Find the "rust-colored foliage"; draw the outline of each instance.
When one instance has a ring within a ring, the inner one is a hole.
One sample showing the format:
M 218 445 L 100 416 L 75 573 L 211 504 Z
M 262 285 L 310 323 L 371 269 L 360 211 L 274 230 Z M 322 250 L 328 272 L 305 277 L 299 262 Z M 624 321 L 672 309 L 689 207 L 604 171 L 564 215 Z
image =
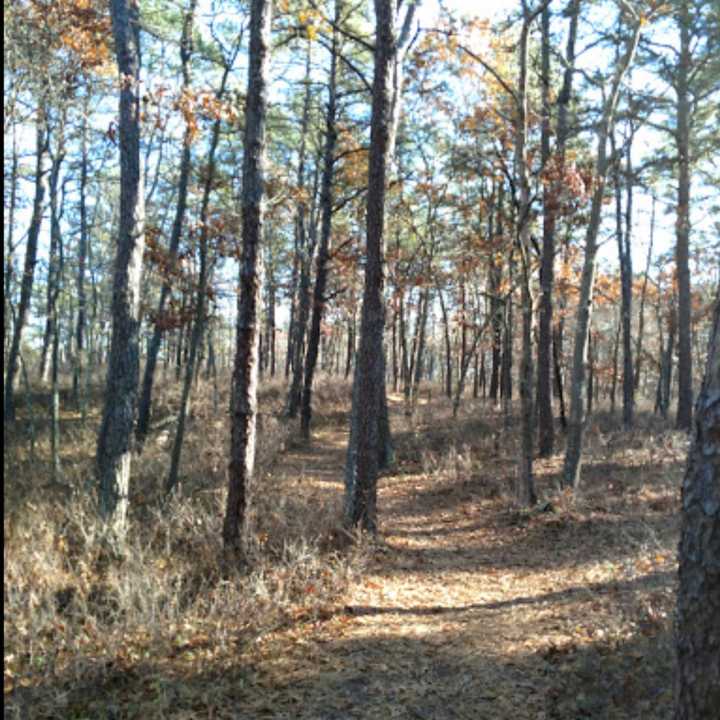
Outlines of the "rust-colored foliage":
M 107 4 L 98 0 L 29 0 L 16 4 L 13 9 L 21 22 L 28 23 L 34 40 L 50 50 L 66 53 L 70 64 L 77 71 L 110 71 L 112 67 L 111 39 L 112 35 L 110 20 Z

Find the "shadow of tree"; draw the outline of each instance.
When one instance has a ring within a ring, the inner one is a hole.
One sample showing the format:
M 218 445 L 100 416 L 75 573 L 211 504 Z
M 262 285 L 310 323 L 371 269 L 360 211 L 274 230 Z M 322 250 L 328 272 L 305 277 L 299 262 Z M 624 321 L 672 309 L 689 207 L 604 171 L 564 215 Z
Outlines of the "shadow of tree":
M 60 674 L 33 688 L 19 688 L 6 696 L 5 718 L 103 718 L 124 719 L 206 717 L 245 720 L 260 718 L 312 720 L 381 719 L 462 720 L 472 718 L 519 720 L 532 718 L 614 720 L 664 720 L 671 717 L 672 651 L 668 626 L 662 625 L 617 640 L 588 642 L 570 640 L 560 646 L 549 641 L 531 650 L 508 655 L 495 651 L 483 636 L 482 619 L 468 620 L 462 632 L 437 632 L 420 637 L 390 631 L 380 635 L 328 639 L 323 635 L 304 637 L 301 648 L 290 648 L 281 662 L 259 662 L 240 655 L 198 663 L 194 669 L 180 674 L 170 671 L 166 662 L 126 662 L 98 667 L 81 682 Z
M 669 571 L 656 571 L 627 580 L 602 583 L 591 583 L 567 588 L 553 592 L 524 597 L 517 597 L 503 600 L 459 606 L 441 606 L 393 607 L 347 606 L 346 612 L 354 616 L 397 615 L 423 616 L 428 615 L 461 615 L 472 611 L 499 610 L 520 606 L 552 603 L 560 604 L 586 598 L 590 595 L 597 596 L 611 593 L 615 595 L 629 592 L 648 591 L 665 588 L 674 578 L 674 573 Z

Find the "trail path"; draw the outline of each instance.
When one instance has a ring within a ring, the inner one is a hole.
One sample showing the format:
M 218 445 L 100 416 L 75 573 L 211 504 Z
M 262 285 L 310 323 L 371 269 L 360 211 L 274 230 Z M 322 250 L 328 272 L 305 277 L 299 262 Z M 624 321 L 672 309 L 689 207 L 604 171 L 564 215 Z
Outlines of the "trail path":
M 612 617 L 623 614 L 620 606 L 641 589 L 652 591 L 667 581 L 666 572 L 639 577 L 632 573 L 620 574 L 616 555 L 622 550 L 622 526 L 608 536 L 608 523 L 569 526 L 566 518 L 549 514 L 528 517 L 507 510 L 507 501 L 482 498 L 483 476 L 443 479 L 423 472 L 418 462 L 402 457 L 400 469 L 380 481 L 378 506 L 382 540 L 358 586 L 354 587 L 345 607 L 309 628 L 278 633 L 266 639 L 261 668 L 266 717 L 341 720 L 348 718 L 413 718 L 442 720 L 458 718 L 661 718 L 655 701 L 670 688 L 651 687 L 638 694 L 632 671 L 647 650 L 624 647 L 621 659 L 611 657 L 615 645 L 608 642 Z M 276 469 L 316 489 L 319 497 L 342 492 L 341 481 L 346 443 L 345 422 L 316 431 L 312 447 L 290 450 Z M 487 459 L 487 473 L 496 472 L 491 456 Z

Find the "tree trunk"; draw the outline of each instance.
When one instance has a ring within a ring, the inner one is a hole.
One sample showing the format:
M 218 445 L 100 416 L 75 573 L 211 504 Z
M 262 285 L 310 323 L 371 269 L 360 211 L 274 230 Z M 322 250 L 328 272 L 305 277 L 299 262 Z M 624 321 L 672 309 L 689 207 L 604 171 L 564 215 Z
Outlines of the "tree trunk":
M 80 182 L 79 197 L 80 232 L 79 236 L 76 286 L 78 307 L 75 330 L 75 362 L 73 370 L 73 394 L 76 406 L 84 420 L 86 415 L 86 395 L 83 385 L 83 379 L 87 306 L 85 286 L 86 263 L 87 259 L 89 238 L 87 218 L 87 193 L 88 171 L 89 98 L 89 86 L 86 90 L 82 125 Z
M 497 191 L 497 204 L 490 212 L 490 216 L 493 217 L 493 210 L 497 217 L 497 238 L 490 233 L 491 246 L 495 252 L 491 253 L 489 267 L 489 284 L 491 296 L 492 348 L 491 377 L 490 382 L 490 399 L 497 407 L 499 398 L 502 394 L 502 371 L 503 323 L 504 314 L 506 309 L 504 304 L 499 297 L 501 280 L 502 268 L 498 266 L 496 258 L 499 249 L 495 247 L 497 240 L 502 239 L 502 216 L 504 200 L 504 185 L 502 181 Z
M 528 48 L 531 24 L 542 9 L 531 11 L 523 1 L 523 22 L 519 45 L 519 72 L 517 110 L 516 142 L 514 159 L 516 179 L 519 189 L 517 243 L 521 262 L 522 350 L 520 375 L 521 425 L 521 454 L 516 492 L 518 502 L 524 506 L 533 506 L 537 501 L 533 472 L 533 443 L 536 430 L 535 423 L 536 419 L 534 404 L 535 396 L 533 388 L 534 375 L 532 337 L 533 333 L 533 303 L 531 269 L 531 215 L 532 205 L 529 170 L 526 149 L 528 133 Z M 544 7 L 547 12 L 547 2 Z
M 313 298 L 311 324 L 305 363 L 305 373 L 301 407 L 301 434 L 306 440 L 310 440 L 310 427 L 312 412 L 312 388 L 318 356 L 321 328 L 324 313 L 332 224 L 333 182 L 336 142 L 337 138 L 336 123 L 336 97 L 338 34 L 335 29 L 332 40 L 330 73 L 328 87 L 328 102 L 326 118 L 326 128 L 320 200 L 322 219 Z M 340 22 L 341 16 L 342 0 L 336 0 L 335 23 Z
M 537 357 L 538 450 L 540 457 L 546 457 L 552 454 L 554 447 L 554 419 L 552 406 L 551 357 L 552 329 L 552 299 L 554 276 L 555 246 L 556 187 L 552 188 L 546 179 L 543 184 L 543 204 L 542 253 L 540 271 L 540 282 L 541 290 L 539 314 Z M 550 31 L 550 9 L 546 6 L 542 13 L 541 25 L 542 29 L 541 63 L 542 69 L 541 77 L 542 99 L 541 153 L 543 167 L 548 169 L 550 158 L 551 113 L 550 96 L 550 74 L 551 70 L 550 57 L 551 46 Z
M 623 427 L 630 430 L 634 421 L 634 370 L 633 372 L 631 323 L 632 317 L 632 265 L 631 248 L 632 184 L 630 155 L 632 142 L 632 134 L 627 146 L 625 179 L 627 184 L 626 193 L 627 200 L 624 215 L 622 206 L 621 165 L 621 158 L 618 154 L 614 132 L 610 137 L 613 155 L 617 157 L 614 167 L 614 181 L 616 220 L 616 233 L 621 281 L 621 321 L 623 357 Z
M 399 356 L 398 345 L 399 341 L 398 332 L 398 324 L 399 312 L 397 306 L 394 303 L 392 326 L 392 380 L 393 392 L 397 392 L 399 385 Z
M 260 285 L 259 263 L 264 217 L 264 179 L 267 102 L 270 56 L 271 1 L 267 0 L 251 0 L 250 37 L 248 80 L 245 114 L 244 151 L 242 182 L 242 254 L 240 260 L 240 268 L 235 357 L 230 459 L 228 477 L 229 485 L 223 531 L 223 537 L 226 548 L 240 549 L 247 530 L 247 517 L 255 455 L 257 400 L 257 361 L 259 326 L 258 309 Z
M 561 426 L 564 432 L 567 428 L 567 421 L 564 394 L 564 389 L 562 367 L 562 322 L 557 322 L 553 336 L 553 361 L 555 376 L 555 385 L 559 404 Z
M 202 346 L 207 322 L 207 294 L 210 270 L 208 253 L 209 233 L 209 204 L 215 178 L 216 164 L 216 153 L 220 137 L 221 123 L 219 119 L 214 122 L 207 163 L 207 168 L 200 213 L 199 270 L 193 328 L 189 346 L 189 354 L 185 369 L 185 375 L 171 459 L 170 469 L 165 486 L 166 493 L 172 492 L 177 487 L 185 426 L 193 378 L 196 366 L 199 368 L 198 353 Z M 231 66 L 226 65 L 217 97 L 220 101 L 224 93 Z
M 55 306 L 59 293 L 60 278 L 59 273 L 59 249 L 60 235 L 58 213 L 58 196 L 61 167 L 65 156 L 64 145 L 64 120 L 60 120 L 57 129 L 57 149 L 52 155 L 52 159 L 49 182 L 49 188 L 51 211 L 50 246 L 49 251 L 48 274 L 46 292 L 46 320 L 38 374 L 40 382 L 47 382 L 50 377 L 52 348 L 55 336 L 54 324 L 58 318 Z
M 430 289 L 428 286 L 423 292 L 421 298 L 421 308 L 419 307 L 416 351 L 415 358 L 413 362 L 413 370 L 410 388 L 410 405 L 412 414 L 416 406 L 419 390 L 419 386 L 424 370 L 424 361 L 426 341 L 426 335 L 429 306 L 431 302 Z
M 597 241 L 608 169 L 607 145 L 612 129 L 622 83 L 634 58 L 640 38 L 642 23 L 637 20 L 623 57 L 616 65 L 611 91 L 605 104 L 598 132 L 598 152 L 595 167 L 595 187 L 592 198 L 590 217 L 585 237 L 585 255 L 580 285 L 580 294 L 577 312 L 570 397 L 570 412 L 567 443 L 563 473 L 563 483 L 576 489 L 579 487 L 583 438 L 585 426 L 586 380 L 587 349 L 592 310 L 593 291 L 598 245 Z
M 219 408 L 219 399 L 218 376 L 217 362 L 216 358 L 215 347 L 213 339 L 212 324 L 211 324 L 208 330 L 208 357 L 207 364 L 208 374 L 211 378 L 213 383 L 213 409 L 215 414 L 217 415 Z
M 588 369 L 587 392 L 587 407 L 586 412 L 589 417 L 593 411 L 593 404 L 595 396 L 595 355 L 594 357 L 595 345 L 591 329 L 589 330 L 588 345 Z
M 46 185 L 46 160 L 48 149 L 48 138 L 44 108 L 39 108 L 37 112 L 36 127 L 36 155 L 35 192 L 32 216 L 28 232 L 19 306 L 14 325 L 12 340 L 8 357 L 4 390 L 4 422 L 13 422 L 15 418 L 14 384 L 18 369 L 22 333 L 29 318 L 35 267 L 37 260 L 38 240 L 42 222 L 43 207 Z
M 403 392 L 405 408 L 405 414 L 410 415 L 412 411 L 412 393 L 414 373 L 422 314 L 423 294 L 418 290 L 418 306 L 416 312 L 415 327 L 409 353 L 406 350 L 406 366 L 404 376 L 404 385 Z M 409 309 L 408 312 L 408 320 L 406 324 L 409 324 Z
M 7 255 L 5 261 L 4 292 L 4 359 L 7 364 L 11 336 L 11 328 L 13 324 L 14 309 L 12 305 L 14 266 L 14 236 L 18 193 L 19 165 L 19 158 L 17 140 L 17 123 L 13 121 L 12 130 L 12 152 L 9 183 L 10 187 L 9 205 L 7 209 L 6 221 L 5 244 Z M 13 81 L 13 94 L 15 90 L 15 85 Z
M 638 330 L 634 376 L 635 391 L 639 391 L 640 385 L 644 332 L 644 318 L 646 298 L 646 294 L 652 256 L 654 242 L 655 224 L 656 198 L 653 192 L 650 231 L 650 237 L 640 300 Z
M 716 716 L 720 703 L 720 423 L 720 290 L 717 294 L 704 380 L 695 410 L 693 438 L 682 488 L 682 515 L 679 551 L 679 584 L 675 622 L 677 662 L 675 681 L 675 720 L 702 720 Z
M 138 5 L 127 0 L 112 0 L 111 7 L 113 32 L 121 86 L 119 103 L 120 159 L 121 170 L 119 227 L 114 272 L 112 311 L 112 333 L 103 412 L 97 447 L 96 462 L 99 490 L 100 514 L 121 539 L 125 532 L 132 448 L 132 435 L 136 409 L 139 374 L 140 293 L 144 242 L 144 201 L 140 159 L 140 26 Z
M 512 389 L 513 339 L 514 328 L 513 309 L 513 300 L 512 293 L 508 293 L 504 305 L 503 339 L 501 367 L 501 392 L 503 404 L 504 428 L 510 428 L 512 420 Z M 511 248 L 508 266 L 508 279 L 511 288 L 514 281 L 514 248 Z
M 622 328 L 622 316 L 617 324 L 617 329 L 615 333 L 613 345 L 613 357 L 612 374 L 610 394 L 610 410 L 611 414 L 615 414 L 616 404 L 616 395 L 618 371 L 618 360 L 619 354 L 620 336 Z
M 139 403 L 136 437 L 141 449 L 148 432 L 152 405 L 152 396 L 156 366 L 164 329 L 163 325 L 165 308 L 171 293 L 170 280 L 164 280 L 155 316 L 153 332 L 148 349 L 144 371 L 141 396 Z M 186 123 L 177 189 L 177 202 L 168 250 L 171 266 L 176 263 L 179 246 L 182 236 L 187 205 L 188 188 L 191 171 L 191 149 L 193 129 Z M 181 65 L 183 78 L 182 91 L 189 92 L 191 85 L 191 60 L 193 49 L 193 29 L 196 0 L 190 0 L 189 6 L 184 16 L 180 50 Z
M 57 310 L 57 296 L 54 301 L 52 311 L 54 315 L 52 326 L 51 358 L 50 363 L 51 387 L 51 434 L 52 482 L 60 482 L 61 465 L 60 460 L 60 413 L 59 390 L 59 320 Z
M 445 393 L 448 398 L 452 398 L 453 377 L 452 370 L 453 359 L 452 356 L 452 344 L 451 340 L 449 314 L 444 299 L 444 295 L 442 290 L 438 285 L 438 294 L 443 322 L 443 328 L 445 347 L 445 372 L 444 379 Z
M 308 234 L 307 202 L 302 196 L 297 206 L 296 225 L 296 241 L 299 275 L 293 327 L 292 353 L 292 377 L 288 393 L 286 414 L 290 418 L 296 418 L 301 402 L 307 327 L 310 310 L 310 289 L 316 231 L 311 217 L 310 221 L 312 226 Z M 302 194 L 305 186 L 306 174 L 306 148 L 309 120 L 311 89 L 311 45 L 308 40 L 306 57 L 305 80 L 305 92 L 301 125 L 297 180 L 298 191 Z M 317 192 L 313 191 L 313 204 Z
M 276 373 L 276 306 L 277 288 L 275 270 L 275 259 L 271 243 L 268 243 L 267 261 L 265 264 L 266 269 L 267 293 L 266 318 L 266 340 L 269 370 L 271 378 L 274 378 Z
M 549 456 L 554 451 L 554 419 L 552 409 L 552 364 L 553 322 L 553 296 L 556 220 L 558 209 L 558 196 L 562 193 L 565 173 L 565 155 L 569 124 L 568 119 L 575 65 L 575 49 L 579 14 L 580 0 L 570 0 L 568 7 L 569 26 L 565 57 L 563 81 L 558 100 L 558 116 L 556 136 L 556 157 L 557 166 L 552 168 L 555 175 L 549 184 L 546 180 L 543 186 L 543 249 L 540 274 L 541 286 L 538 350 L 538 386 L 539 454 L 543 457 Z M 543 79 L 543 104 L 544 108 L 542 149 L 544 158 L 550 158 L 549 138 L 550 130 L 549 84 L 550 74 L 550 44 L 549 7 L 543 11 L 543 32 L 542 57 Z M 564 428 L 564 406 L 561 410 Z
M 663 418 L 667 419 L 671 397 L 671 390 L 673 367 L 673 360 L 675 348 L 675 341 L 677 333 L 677 314 L 676 303 L 673 298 L 668 314 L 668 330 L 667 345 L 662 358 L 659 382 L 659 410 Z
M 51 265 L 53 269 L 54 280 L 52 284 L 52 294 L 48 299 L 48 311 L 51 336 L 49 366 L 51 385 L 51 461 L 53 482 L 59 482 L 61 469 L 60 464 L 60 414 L 59 391 L 59 359 L 60 341 L 59 312 L 58 304 L 64 264 L 64 253 L 60 222 L 62 213 L 59 201 L 59 178 L 60 168 L 64 158 L 64 117 L 58 129 L 58 146 L 53 159 L 50 181 L 50 222 L 51 246 L 54 250 L 51 254 Z
M 359 347 L 353 385 L 353 396 L 350 431 L 345 476 L 345 519 L 347 524 L 375 532 L 377 528 L 377 479 L 380 451 L 380 431 L 378 419 L 382 410 L 382 394 L 375 383 L 384 374 L 383 347 L 384 313 L 383 289 L 384 219 L 387 173 L 390 156 L 393 121 L 393 71 L 397 50 L 395 3 L 390 0 L 375 0 L 376 24 L 367 207 L 366 264 Z
M 679 429 L 691 430 L 693 393 L 692 388 L 692 363 L 691 286 L 689 264 L 689 245 L 691 229 L 690 208 L 691 174 L 690 162 L 690 126 L 691 100 L 689 90 L 689 77 L 691 61 L 691 21 L 688 0 L 683 0 L 679 14 L 680 30 L 680 54 L 678 70 L 677 93 L 676 139 L 678 155 L 678 183 L 676 233 L 676 257 L 678 296 L 678 398 L 676 424 Z

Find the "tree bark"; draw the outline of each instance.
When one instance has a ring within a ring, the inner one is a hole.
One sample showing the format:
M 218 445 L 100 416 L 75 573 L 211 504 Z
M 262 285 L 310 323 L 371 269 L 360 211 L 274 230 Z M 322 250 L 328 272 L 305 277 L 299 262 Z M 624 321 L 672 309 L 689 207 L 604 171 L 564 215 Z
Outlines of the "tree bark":
M 58 123 L 56 130 L 57 140 L 57 149 L 52 155 L 49 183 L 50 204 L 51 208 L 50 241 L 47 284 L 46 291 L 46 319 L 38 373 L 39 380 L 46 383 L 49 378 L 51 367 L 51 357 L 53 350 L 52 346 L 55 338 L 54 325 L 57 319 L 57 314 L 55 306 L 59 293 L 59 248 L 60 236 L 58 214 L 58 198 L 61 167 L 65 157 L 64 142 L 64 117 Z
M 634 422 L 634 375 L 632 355 L 632 281 L 631 230 L 632 208 L 632 171 L 630 155 L 632 142 L 632 134 L 627 143 L 625 177 L 626 185 L 626 202 L 624 214 L 622 203 L 621 157 L 616 144 L 614 133 L 611 133 L 611 149 L 616 159 L 614 170 L 615 209 L 616 213 L 616 238 L 620 268 L 621 292 L 621 322 L 623 357 L 623 428 L 630 429 Z
M 7 365 L 12 334 L 11 329 L 13 324 L 14 310 L 12 305 L 14 266 L 14 256 L 15 248 L 14 239 L 18 193 L 19 165 L 19 156 L 17 138 L 17 122 L 13 121 L 12 128 L 12 143 L 9 184 L 10 188 L 9 201 L 7 208 L 7 214 L 3 216 L 6 221 L 5 242 L 6 253 L 4 283 L 4 360 Z M 10 107 L 15 107 L 16 83 L 13 78 L 12 85 Z M 10 108 L 6 106 L 6 111 L 9 115 Z
M 595 347 L 596 341 L 592 333 L 592 329 L 589 327 L 588 334 L 588 372 L 586 401 L 587 399 L 586 412 L 587 416 L 592 415 L 595 395 Z
M 298 278 L 297 297 L 294 303 L 295 313 L 293 317 L 292 362 L 292 377 L 288 393 L 286 414 L 290 418 L 295 418 L 300 408 L 302 393 L 302 385 L 306 347 L 306 336 L 308 320 L 310 312 L 310 293 L 311 277 L 315 248 L 316 229 L 313 224 L 312 211 L 310 221 L 311 227 L 308 233 L 308 211 L 306 199 L 302 196 L 297 207 L 296 224 L 296 246 L 298 270 Z M 305 73 L 305 92 L 301 125 L 297 180 L 297 186 L 301 196 L 304 190 L 306 178 L 306 149 L 309 119 L 311 92 L 311 44 L 308 40 Z M 316 181 L 313 193 L 313 204 L 315 199 L 317 185 Z
M 452 398 L 453 377 L 452 370 L 453 359 L 452 356 L 452 347 L 449 314 L 445 303 L 443 289 L 438 285 L 438 294 L 443 322 L 443 334 L 445 346 L 445 369 L 444 384 L 446 396 L 450 399 Z
M 276 372 L 276 307 L 277 289 L 275 259 L 271 243 L 268 242 L 267 262 L 265 263 L 266 273 L 267 296 L 266 315 L 266 340 L 270 377 L 274 379 Z
M 579 302 L 576 317 L 576 327 L 570 395 L 570 412 L 567 442 L 563 473 L 563 485 L 578 489 L 580 480 L 582 447 L 585 424 L 587 349 L 592 310 L 593 291 L 601 214 L 608 169 L 607 144 L 611 133 L 622 83 L 633 61 L 641 35 L 642 24 L 638 18 L 626 47 L 624 55 L 615 68 L 611 91 L 604 105 L 598 131 L 598 148 L 595 166 L 595 186 L 592 198 L 590 217 L 585 237 L 585 255 L 581 277 Z
M 423 290 L 421 297 L 421 308 L 419 308 L 418 322 L 417 343 L 410 388 L 410 403 L 411 413 L 414 413 L 418 397 L 419 387 L 424 371 L 424 361 L 426 345 L 426 338 L 428 314 L 431 301 L 430 287 L 428 287 Z
M 720 703 L 720 288 L 716 300 L 705 377 L 695 410 L 693 438 L 682 488 L 682 515 L 679 551 L 679 583 L 675 621 L 677 664 L 675 679 L 675 720 L 702 720 L 716 716 Z
M 661 348 L 662 353 L 660 374 L 658 382 L 658 409 L 663 418 L 666 419 L 668 414 L 670 404 L 673 367 L 673 360 L 675 349 L 675 343 L 677 332 L 677 305 L 673 296 L 668 313 L 668 332 L 666 349 L 662 350 L 662 343 Z
M 554 419 L 552 406 L 551 355 L 552 331 L 552 299 L 554 276 L 555 246 L 555 227 L 557 186 L 552 187 L 546 179 L 543 184 L 543 204 L 542 253 L 540 271 L 540 283 L 541 289 L 538 330 L 537 363 L 538 447 L 540 457 L 546 457 L 552 454 L 554 447 Z M 551 114 L 550 95 L 550 74 L 551 70 L 550 57 L 550 9 L 546 6 L 542 13 L 541 78 L 542 100 L 541 152 L 543 167 L 548 168 L 550 157 Z
M 565 170 L 565 152 L 569 129 L 568 119 L 574 74 L 576 45 L 580 0 L 570 0 L 568 6 L 569 26 L 565 57 L 565 67 L 562 86 L 558 99 L 558 115 L 556 139 L 556 152 L 557 162 L 556 175 L 551 183 L 545 182 L 543 186 L 543 249 L 540 275 L 541 285 L 538 350 L 538 419 L 539 423 L 538 448 L 540 457 L 546 457 L 553 453 L 555 440 L 552 404 L 552 386 L 553 300 L 556 218 L 558 210 L 558 197 L 562 192 Z M 550 123 L 549 89 L 550 75 L 550 45 L 549 8 L 545 8 L 542 19 L 543 27 L 542 61 L 543 75 L 543 105 L 544 109 L 542 147 L 544 162 L 550 157 L 549 137 Z
M 564 432 L 567 427 L 566 407 L 565 404 L 562 366 L 562 323 L 558 322 L 555 327 L 553 335 L 553 361 L 555 377 L 555 385 L 559 404 L 561 426 Z
M 518 502 L 524 506 L 533 506 L 537 501 L 533 472 L 533 458 L 535 427 L 533 349 L 532 345 L 533 327 L 533 299 L 531 281 L 531 222 L 532 204 L 528 160 L 526 152 L 528 129 L 528 51 L 530 27 L 538 14 L 547 9 L 547 3 L 532 11 L 525 0 L 523 0 L 523 25 L 521 30 L 519 46 L 519 70 L 515 156 L 514 160 L 516 179 L 519 189 L 517 241 L 521 264 L 522 330 L 522 352 L 520 374 L 521 424 L 521 454 L 516 492 Z
M 153 332 L 148 349 L 143 377 L 142 390 L 139 404 L 136 434 L 138 445 L 141 449 L 148 432 L 152 405 L 152 396 L 156 366 L 163 334 L 163 315 L 172 290 L 168 279 L 163 282 L 156 312 Z M 192 128 L 186 124 L 183 140 L 183 144 L 177 188 L 177 202 L 168 250 L 170 263 L 174 265 L 177 261 L 178 250 L 182 236 L 187 205 L 188 188 L 191 171 L 191 156 Z M 193 29 L 196 0 L 191 0 L 184 17 L 180 49 L 181 66 L 183 79 L 181 92 L 189 92 L 191 85 L 191 60 L 193 49 Z
M 375 533 L 377 529 L 377 480 L 381 443 L 379 421 L 383 401 L 376 381 L 384 375 L 383 346 L 384 314 L 383 290 L 384 282 L 384 222 L 387 173 L 390 157 L 393 122 L 393 72 L 397 50 L 395 3 L 390 0 L 375 0 L 376 23 L 367 205 L 366 261 L 359 348 L 354 379 L 350 431 L 345 476 L 345 522 L 350 526 L 357 526 Z
M 320 197 L 321 221 L 320 240 L 316 265 L 316 278 L 313 292 L 312 315 L 305 364 L 305 372 L 301 406 L 301 434 L 306 440 L 310 440 L 310 427 L 312 412 L 312 389 L 318 356 L 322 321 L 324 312 L 332 227 L 333 183 L 335 156 L 335 148 L 337 139 L 336 118 L 337 111 L 336 102 L 338 34 L 335 29 L 332 40 L 330 72 L 328 86 L 328 102 L 326 116 L 326 129 Z M 339 23 L 341 16 L 342 0 L 336 0 L 335 15 L 335 24 Z
M 509 429 L 512 423 L 512 368 L 513 362 L 514 306 L 512 292 L 508 292 L 503 306 L 504 314 L 501 371 L 501 384 L 500 388 L 503 401 L 504 428 Z M 509 286 L 512 287 L 514 282 L 514 246 L 510 251 L 508 265 L 508 276 Z
M 270 55 L 271 4 L 269 0 L 251 0 L 248 84 L 245 113 L 244 150 L 242 181 L 242 253 L 240 261 L 240 290 L 238 298 L 234 383 L 232 399 L 232 418 L 230 460 L 228 476 L 229 485 L 223 531 L 225 548 L 239 550 L 247 531 L 247 513 L 250 499 L 255 457 L 257 401 L 257 362 L 259 327 L 258 309 L 260 286 L 259 260 L 262 240 L 264 219 L 266 119 L 267 113 Z
M 78 248 L 76 287 L 78 307 L 76 319 L 75 334 L 75 361 L 73 371 L 73 394 L 76 406 L 84 420 L 86 414 L 86 395 L 83 384 L 84 378 L 84 367 L 85 339 L 87 319 L 87 302 L 85 285 L 89 238 L 87 216 L 87 192 L 88 174 L 89 96 L 90 90 L 88 85 L 84 99 L 81 138 L 81 158 L 79 200 L 80 230 Z
M 611 414 L 615 414 L 616 404 L 616 395 L 618 371 L 618 361 L 620 340 L 620 336 L 622 328 L 622 315 L 618 321 L 616 331 L 614 335 L 613 348 L 613 356 L 612 373 L 610 393 L 610 410 Z
M 61 276 L 63 271 L 64 257 L 60 224 L 60 213 L 58 203 L 57 183 L 58 179 L 57 174 L 51 181 L 50 191 L 51 207 L 51 231 L 58 256 L 56 273 L 57 277 L 48 309 L 51 314 L 51 330 L 52 334 L 50 346 L 51 412 L 51 456 L 52 478 L 53 482 L 59 482 L 61 470 L 60 455 L 60 404 L 59 381 L 59 346 L 60 334 L 58 304 L 60 290 Z M 56 160 L 59 170 L 59 161 Z
M 165 485 L 166 494 L 172 492 L 177 486 L 187 413 L 195 368 L 200 366 L 198 354 L 203 342 L 207 320 L 207 298 L 210 270 L 209 247 L 209 204 L 215 178 L 216 166 L 216 153 L 220 138 L 221 120 L 217 119 L 213 127 L 207 162 L 207 173 L 204 184 L 200 215 L 199 266 L 194 319 L 184 380 L 169 473 Z M 225 68 L 219 89 L 216 95 L 219 101 L 223 97 L 231 68 L 229 63 Z
M 46 161 L 48 150 L 48 137 L 44 107 L 37 109 L 36 128 L 36 154 L 35 191 L 32 215 L 28 232 L 19 306 L 13 329 L 13 334 L 7 364 L 4 391 L 4 422 L 14 422 L 15 416 L 14 385 L 18 369 L 22 334 L 29 317 L 35 268 L 37 261 L 38 240 L 42 222 L 43 208 L 46 186 Z
M 689 245 L 691 229 L 690 214 L 691 171 L 690 146 L 691 99 L 689 89 L 689 77 L 691 62 L 691 20 L 688 0 L 682 0 L 678 19 L 680 26 L 680 52 L 677 83 L 676 138 L 678 157 L 678 183 L 675 256 L 677 271 L 678 302 L 678 398 L 676 424 L 679 429 L 691 430 L 693 397 L 692 384 L 692 366 L 691 285 L 689 265 Z
M 652 200 L 652 204 L 650 230 L 650 236 L 647 256 L 640 299 L 638 330 L 636 349 L 634 376 L 635 391 L 638 392 L 640 386 L 644 332 L 646 295 L 653 250 L 655 229 L 656 201 L 656 197 L 653 192 Z
M 96 467 L 99 489 L 99 507 L 101 516 L 120 540 L 125 534 L 131 461 L 133 425 L 136 411 L 139 374 L 140 293 L 144 244 L 144 198 L 140 159 L 140 119 L 141 113 L 140 90 L 140 21 L 138 4 L 127 0 L 112 0 L 111 7 L 113 32 L 120 79 L 119 119 L 121 177 L 119 226 L 114 271 L 112 310 L 112 333 L 103 412 L 96 453 Z

